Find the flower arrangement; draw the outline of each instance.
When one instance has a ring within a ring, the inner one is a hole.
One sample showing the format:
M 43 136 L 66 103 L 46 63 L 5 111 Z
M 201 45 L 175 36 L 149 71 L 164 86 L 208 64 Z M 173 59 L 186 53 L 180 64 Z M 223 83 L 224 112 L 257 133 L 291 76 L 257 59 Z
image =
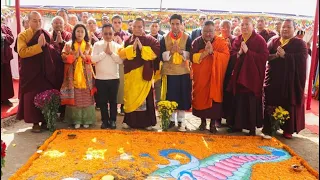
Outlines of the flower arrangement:
M 161 119 L 161 124 L 162 130 L 166 131 L 168 129 L 170 122 L 170 120 L 169 120 L 173 112 L 177 109 L 178 105 L 176 102 L 172 101 L 160 101 L 158 104 L 158 108 Z
M 273 136 L 274 136 L 277 130 L 281 128 L 279 127 L 282 125 L 284 125 L 285 121 L 289 119 L 290 118 L 289 113 L 289 112 L 280 106 L 276 107 L 271 115 L 271 132 Z
M 1 140 L 1 177 L 3 173 L 2 174 L 2 169 L 5 165 L 5 160 L 4 159 L 6 155 L 6 146 L 5 142 Z
M 47 90 L 36 95 L 34 99 L 34 103 L 37 108 L 39 108 L 44 116 L 45 121 L 47 122 L 47 126 L 49 129 L 49 130 L 53 132 L 55 130 L 56 122 L 56 121 L 58 117 L 58 112 L 60 104 L 60 92 L 57 90 L 53 89 L 51 90 Z

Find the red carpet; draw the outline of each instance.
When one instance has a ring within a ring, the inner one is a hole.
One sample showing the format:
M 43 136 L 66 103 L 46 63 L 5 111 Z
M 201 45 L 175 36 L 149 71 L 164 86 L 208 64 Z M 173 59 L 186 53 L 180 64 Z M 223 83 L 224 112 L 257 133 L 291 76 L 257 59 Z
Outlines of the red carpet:
M 14 97 L 9 100 L 13 103 L 13 107 L 9 107 L 7 106 L 1 105 L 1 119 L 11 116 L 17 113 L 19 100 L 18 101 L 18 97 L 19 81 L 17 80 L 13 80 L 14 92 Z

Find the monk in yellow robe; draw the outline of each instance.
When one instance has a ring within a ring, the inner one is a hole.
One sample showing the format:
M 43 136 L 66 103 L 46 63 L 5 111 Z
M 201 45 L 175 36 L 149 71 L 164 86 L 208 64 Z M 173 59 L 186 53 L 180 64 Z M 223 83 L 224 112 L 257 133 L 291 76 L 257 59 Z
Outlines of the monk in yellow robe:
M 210 127 L 210 132 L 214 133 L 218 132 L 215 126 L 215 121 L 221 119 L 222 115 L 223 86 L 224 82 L 224 78 L 227 68 L 230 55 L 228 46 L 225 40 L 221 37 L 216 36 L 215 33 L 214 23 L 211 21 L 206 21 L 204 26 L 202 30 L 202 36 L 195 39 L 192 44 L 191 49 L 191 56 L 193 74 L 192 111 L 193 115 L 201 118 L 201 124 L 199 128 L 202 131 L 206 129 L 206 118 L 211 118 Z
M 124 107 L 125 115 L 123 124 L 123 128 L 144 128 L 151 130 L 156 123 L 153 91 L 152 86 L 152 81 L 154 77 L 155 70 L 154 65 L 156 58 L 158 58 L 160 51 L 160 45 L 158 41 L 150 35 L 145 35 L 144 31 L 145 23 L 143 19 L 137 18 L 133 24 L 133 33 L 124 43 L 124 48 L 119 50 L 119 55 L 124 61 Z

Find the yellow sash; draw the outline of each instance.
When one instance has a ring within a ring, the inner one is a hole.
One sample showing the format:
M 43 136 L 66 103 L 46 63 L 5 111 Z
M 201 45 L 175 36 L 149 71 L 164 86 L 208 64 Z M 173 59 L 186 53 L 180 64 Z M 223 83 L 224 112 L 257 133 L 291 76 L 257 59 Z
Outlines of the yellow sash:
M 284 47 L 287 43 L 288 44 L 291 39 L 290 37 L 290 39 L 286 39 L 280 38 L 280 43 L 281 43 L 280 47 Z
M 177 52 L 175 52 L 172 57 L 173 64 L 181 64 L 183 61 L 183 59 L 182 55 L 181 55 Z M 176 40 L 175 40 L 171 38 L 173 45 L 176 41 L 178 45 L 180 43 L 180 39 L 182 38 L 180 38 Z
M 252 33 L 251 33 L 247 36 L 242 35 L 242 37 L 245 43 L 246 43 L 249 38 L 251 37 Z
M 167 75 L 163 75 L 162 78 L 161 93 L 161 97 L 159 98 L 163 101 L 166 100 L 167 88 Z
M 74 87 L 80 89 L 86 89 L 86 81 L 83 68 L 83 59 L 79 56 L 77 60 L 76 59 L 76 64 L 74 74 Z M 81 52 L 85 53 L 84 52 L 86 47 L 86 42 L 83 40 L 81 43 L 80 48 Z M 74 44 L 75 51 L 78 51 L 79 47 L 79 45 L 76 41 Z
M 148 81 L 144 80 L 142 75 L 143 73 L 143 66 L 139 67 L 139 68 L 135 69 L 124 75 L 124 110 L 127 114 L 128 113 L 135 111 L 143 104 L 147 97 L 150 91 L 152 85 L 152 81 Z

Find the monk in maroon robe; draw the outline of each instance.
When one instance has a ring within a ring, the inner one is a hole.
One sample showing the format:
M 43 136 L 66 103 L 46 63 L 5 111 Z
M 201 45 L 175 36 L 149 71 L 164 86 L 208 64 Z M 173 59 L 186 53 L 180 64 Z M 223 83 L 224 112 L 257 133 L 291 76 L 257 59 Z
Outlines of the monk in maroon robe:
M 3 42 L 3 47 L 1 47 L 1 103 L 2 105 L 13 106 L 13 104 L 8 100 L 14 96 L 14 92 L 13 85 L 11 70 L 10 62 L 13 58 L 12 48 L 10 46 L 14 41 L 14 37 L 10 28 L 4 24 L 1 24 L 1 34 Z
M 286 121 L 282 128 L 283 129 L 285 138 L 292 138 L 292 134 L 296 132 L 298 133 L 305 128 L 305 112 L 304 101 L 305 103 L 304 91 L 306 79 L 306 65 L 308 54 L 306 43 L 302 40 L 294 37 L 294 31 L 295 29 L 293 21 L 288 19 L 283 22 L 280 32 L 280 37 L 271 40 L 268 44 L 268 48 L 270 52 L 264 85 L 264 90 L 265 96 L 264 100 L 265 108 L 265 112 L 263 133 L 269 135 L 271 134 L 271 130 L 270 117 L 273 109 L 277 106 L 281 106 L 288 111 L 289 111 L 290 119 Z
M 232 130 L 240 130 L 245 129 L 250 130 L 249 135 L 255 135 L 255 127 L 262 127 L 262 90 L 265 73 L 265 65 L 269 54 L 265 40 L 253 30 L 252 18 L 244 17 L 241 23 L 241 28 L 242 34 L 235 39 L 232 45 L 231 58 L 235 58 L 235 65 L 227 90 L 233 93 L 233 106 L 229 108 L 231 109 L 230 115 L 227 120 L 228 125 L 232 127 Z
M 32 11 L 28 16 L 30 24 L 30 28 L 23 32 L 18 35 L 18 52 L 21 59 L 21 65 L 19 73 L 20 75 L 20 86 L 21 94 L 19 106 L 18 108 L 17 119 L 23 119 L 27 123 L 33 123 L 32 132 L 41 132 L 41 129 L 46 129 L 46 124 L 43 116 L 40 109 L 36 108 L 34 104 L 34 98 L 37 94 L 42 92 L 46 90 L 57 88 L 58 85 L 56 80 L 55 63 L 56 58 L 53 57 L 55 50 L 53 46 L 49 44 L 50 40 L 50 34 L 41 28 L 42 21 L 41 20 L 41 16 L 38 12 Z M 42 122 L 41 127 L 39 125 L 40 122 Z
M 266 21 L 263 17 L 259 17 L 257 23 L 257 33 L 261 35 L 265 40 L 265 42 L 268 42 L 270 38 L 271 38 L 276 35 L 276 33 L 267 29 L 266 28 Z
M 156 125 L 156 121 L 153 91 L 152 84 L 152 79 L 155 72 L 154 63 L 155 63 L 155 59 L 159 57 L 160 51 L 160 43 L 154 38 L 150 35 L 145 35 L 144 30 L 145 23 L 141 18 L 137 18 L 134 22 L 133 29 L 133 33 L 124 43 L 124 48 L 136 48 L 135 52 L 135 57 L 130 58 L 127 53 L 128 51 L 124 49 L 121 50 L 119 55 L 124 61 L 124 90 L 124 107 L 125 115 L 123 123 L 123 128 L 146 128 L 150 130 Z M 149 88 L 143 88 L 137 93 L 131 93 L 132 88 L 139 88 L 135 87 L 135 83 L 144 84 L 142 85 Z M 155 55 L 152 57 L 144 57 L 142 51 L 146 50 L 144 48 L 149 49 L 144 53 Z M 141 103 L 136 103 L 140 96 L 146 97 Z M 132 104 L 136 104 L 136 106 L 132 106 Z M 142 73 L 142 75 L 138 73 Z

